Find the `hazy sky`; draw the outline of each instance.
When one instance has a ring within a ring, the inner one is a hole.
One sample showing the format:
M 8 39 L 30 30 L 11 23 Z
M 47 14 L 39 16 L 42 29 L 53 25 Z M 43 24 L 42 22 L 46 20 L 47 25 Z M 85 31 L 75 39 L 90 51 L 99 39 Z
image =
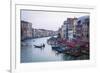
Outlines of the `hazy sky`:
M 87 15 L 89 14 L 79 13 L 69 13 L 65 12 L 67 13 L 63 12 L 52 12 L 38 11 L 33 11 L 29 10 L 31 11 L 27 10 L 21 10 L 21 20 L 27 21 L 32 23 L 32 27 L 34 28 L 41 29 L 45 29 L 57 31 L 60 26 L 61 28 L 61 26 L 65 20 L 67 20 L 68 17 L 73 17 L 71 18 L 75 17 L 78 17 Z

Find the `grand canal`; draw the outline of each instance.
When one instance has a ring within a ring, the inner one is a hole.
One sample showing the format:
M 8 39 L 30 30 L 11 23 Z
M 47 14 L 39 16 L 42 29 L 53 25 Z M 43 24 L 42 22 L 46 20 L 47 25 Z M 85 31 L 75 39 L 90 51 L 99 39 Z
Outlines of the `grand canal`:
M 42 62 L 57 61 L 64 61 L 71 60 L 75 60 L 76 58 L 72 56 L 60 53 L 57 53 L 57 51 L 52 50 L 51 45 L 48 45 L 47 43 L 47 39 L 51 38 L 49 37 L 45 37 L 43 38 L 39 38 L 26 40 L 21 42 L 22 43 L 26 44 L 22 46 L 21 47 L 21 63 L 25 63 L 38 62 Z M 35 45 L 43 45 L 41 44 L 45 44 L 45 47 L 43 48 L 37 48 L 33 46 Z

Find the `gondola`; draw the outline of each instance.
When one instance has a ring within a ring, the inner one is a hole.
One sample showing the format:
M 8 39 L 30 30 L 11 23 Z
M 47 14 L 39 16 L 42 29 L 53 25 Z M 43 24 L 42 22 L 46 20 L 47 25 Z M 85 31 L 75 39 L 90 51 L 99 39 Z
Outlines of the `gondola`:
M 40 46 L 34 45 L 35 48 L 42 48 L 44 46 Z
M 41 48 L 45 47 L 45 44 L 44 44 L 40 46 L 34 45 L 35 48 Z

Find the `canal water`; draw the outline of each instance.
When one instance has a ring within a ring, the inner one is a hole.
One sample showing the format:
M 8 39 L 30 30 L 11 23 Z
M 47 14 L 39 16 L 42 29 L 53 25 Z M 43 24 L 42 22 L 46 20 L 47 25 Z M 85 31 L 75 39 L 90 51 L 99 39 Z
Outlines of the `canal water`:
M 43 38 L 31 39 L 23 41 L 22 43 L 24 43 L 23 47 L 22 45 L 21 48 L 21 63 L 25 63 L 38 62 L 43 62 L 58 61 L 62 61 L 71 60 L 75 60 L 75 58 L 71 56 L 59 53 L 55 52 L 57 51 L 52 50 L 51 45 L 48 45 L 47 43 L 47 39 L 51 38 L 49 37 L 45 37 Z M 35 48 L 34 45 L 43 45 L 41 44 L 45 44 L 45 47 L 43 48 Z

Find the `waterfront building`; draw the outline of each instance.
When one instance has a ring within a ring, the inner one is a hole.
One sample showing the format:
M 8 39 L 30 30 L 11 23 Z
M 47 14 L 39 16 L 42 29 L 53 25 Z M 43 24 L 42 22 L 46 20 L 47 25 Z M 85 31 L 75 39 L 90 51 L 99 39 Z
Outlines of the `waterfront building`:
M 64 26 L 63 24 L 64 32 L 63 30 L 64 33 L 65 38 L 64 36 L 64 38 L 68 39 L 68 24 L 67 20 L 65 21 L 64 22 Z
M 81 39 L 82 41 L 89 42 L 89 16 L 85 16 L 78 18 L 77 24 L 78 23 L 76 26 L 76 37 L 77 39 Z
M 76 29 L 77 23 L 78 18 L 74 17 L 73 20 L 73 37 L 75 38 Z
M 67 20 L 65 20 L 63 24 L 59 30 L 58 31 L 58 32 L 61 37 L 61 38 L 69 40 L 72 40 L 74 37 L 76 30 L 76 28 L 75 28 L 77 24 L 77 18 L 67 18 Z
M 65 23 L 67 22 L 65 20 L 64 23 L 62 26 L 62 31 L 61 29 L 62 32 L 61 37 L 64 39 L 66 39 L 68 35 L 67 34 L 67 29 L 65 28 L 67 28 Z
M 73 18 L 67 18 L 67 22 L 68 32 L 68 40 L 72 40 L 74 36 L 74 29 Z
M 80 19 L 77 23 L 78 23 L 76 26 L 76 34 L 75 32 L 76 39 L 81 39 L 82 37 L 82 27 Z
M 62 38 L 61 34 L 62 36 L 62 28 L 59 28 L 57 34 L 58 32 L 58 38 L 61 39 Z
M 82 30 L 82 41 L 89 42 L 89 17 L 87 16 L 84 20 Z
M 21 21 L 21 40 L 28 39 L 28 38 L 32 38 L 32 23 L 25 21 Z

